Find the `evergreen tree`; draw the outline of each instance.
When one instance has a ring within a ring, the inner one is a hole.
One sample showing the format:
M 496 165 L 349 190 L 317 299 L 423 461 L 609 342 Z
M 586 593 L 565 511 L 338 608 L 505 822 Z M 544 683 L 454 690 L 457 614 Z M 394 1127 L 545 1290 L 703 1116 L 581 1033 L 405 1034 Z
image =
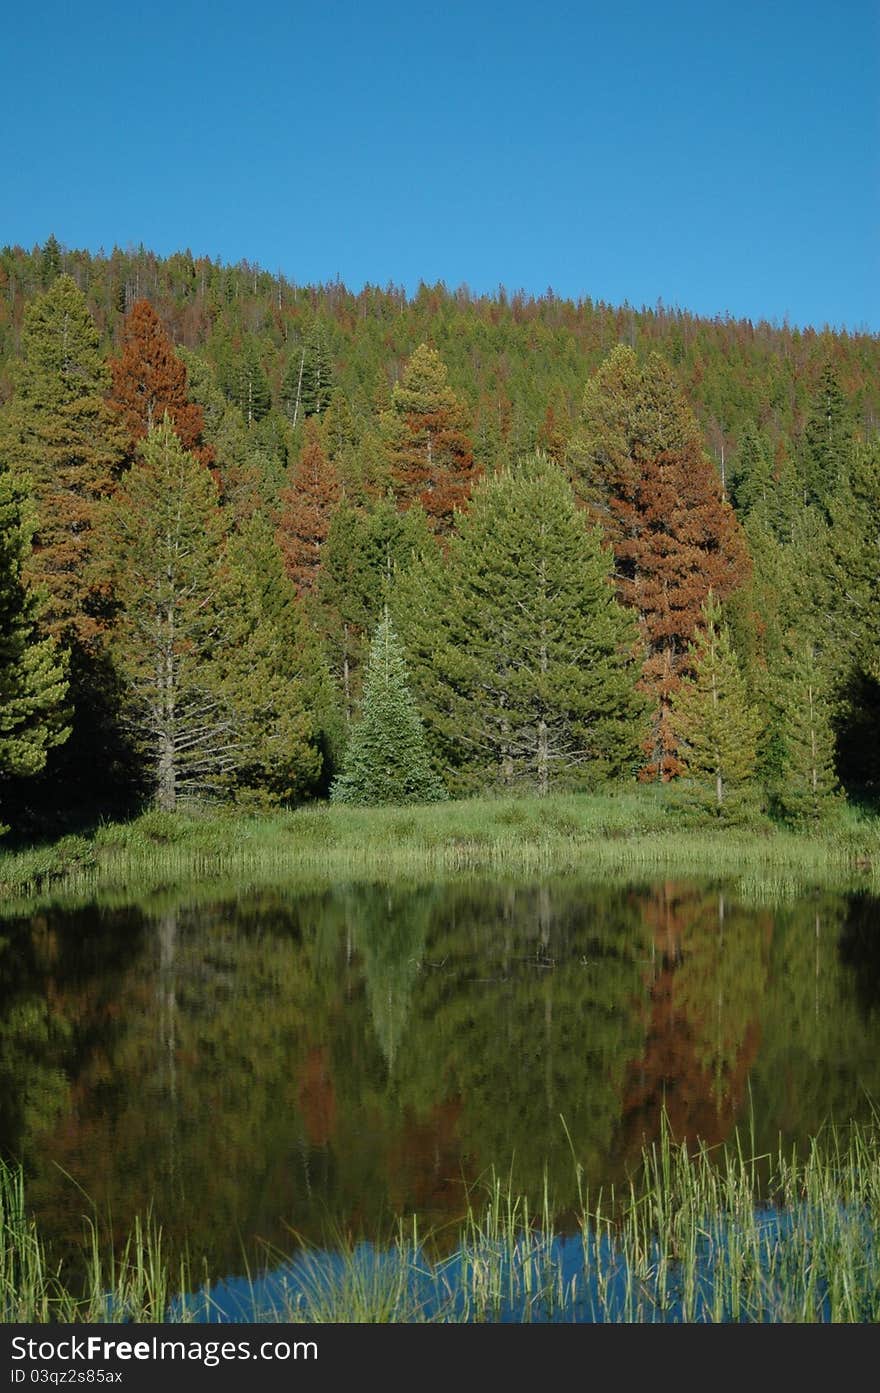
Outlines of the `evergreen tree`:
M 584 421 L 571 455 L 576 489 L 598 519 L 613 550 L 619 599 L 638 613 L 646 654 L 641 682 L 655 704 L 651 730 L 645 745 L 647 760 L 642 776 L 667 778 L 681 772 L 671 715 L 671 703 L 708 593 L 723 599 L 748 575 L 749 561 L 744 535 L 729 504 L 722 499 L 718 477 L 702 450 L 697 424 L 669 369 L 655 353 L 641 369 L 631 349 L 619 346 L 589 384 L 584 394 Z
M 401 506 L 406 508 L 419 501 L 436 533 L 445 534 L 452 528 L 455 510 L 464 510 L 478 473 L 467 428 L 466 412 L 448 384 L 447 370 L 436 351 L 423 343 L 414 352 L 393 389 L 391 410 L 382 414 L 381 423 L 393 489 Z
M 812 400 L 802 442 L 801 473 L 805 502 L 825 507 L 848 467 L 853 443 L 854 425 L 849 405 L 841 389 L 832 365 L 827 363 L 822 372 L 818 388 Z
M 136 301 L 123 324 L 120 355 L 109 360 L 113 386 L 108 400 L 123 422 L 134 447 L 154 426 L 158 426 L 167 412 L 184 449 L 192 453 L 205 464 L 213 463 L 214 451 L 203 442 L 204 420 L 202 408 L 189 398 L 187 388 L 187 368 L 164 329 L 157 313 L 146 299 Z
M 315 415 L 320 416 L 329 405 L 333 388 L 333 370 L 325 329 L 320 320 L 316 320 L 309 330 L 303 345 L 300 399 L 301 416 L 304 420 Z
M 442 786 L 430 766 L 421 719 L 409 688 L 407 670 L 402 648 L 386 611 L 379 625 L 372 643 L 360 716 L 352 731 L 341 774 L 331 786 L 332 801 L 364 805 L 423 803 L 437 801 L 445 796 Z
M 282 410 L 294 427 L 311 416 L 321 416 L 330 405 L 334 384 L 332 365 L 325 327 L 316 319 L 310 327 L 301 346 L 288 361 L 282 383 Z
M 828 534 L 826 570 L 828 627 L 840 668 L 840 675 L 845 680 L 846 668 L 861 670 L 880 682 L 880 436 L 870 442 L 854 447 L 846 470 L 829 504 L 831 524 Z
M 62 259 L 60 246 L 54 234 L 50 234 L 42 249 L 40 260 L 40 283 L 43 290 L 47 290 L 53 283 L 61 272 Z
M 95 548 L 94 526 L 99 502 L 113 491 L 114 475 L 125 454 L 125 437 L 104 400 L 110 379 L 100 352 L 97 332 L 84 298 L 70 276 L 60 275 L 48 291 L 28 305 L 22 335 L 23 357 L 16 366 L 14 398 L 4 410 L 0 433 L 0 447 L 9 470 L 30 482 L 34 497 L 36 530 L 31 554 L 25 564 L 25 581 L 46 591 L 46 604 L 40 622 L 47 631 L 66 642 L 92 648 L 107 622 L 109 588 L 102 558 Z
M 231 402 L 237 405 L 249 429 L 269 413 L 271 406 L 271 393 L 263 361 L 263 349 L 257 340 L 249 336 L 235 347 L 228 340 L 219 347 L 216 373 L 218 384 Z
M 821 601 L 823 647 L 834 660 L 833 679 L 836 712 L 837 770 L 845 786 L 880 788 L 880 436 L 868 442 L 854 446 L 847 469 L 829 503 L 830 524 L 813 570 L 825 586 Z
M 221 556 L 227 530 L 212 473 L 182 447 L 168 416 L 148 435 L 135 462 L 109 504 L 106 521 L 108 546 L 115 568 L 115 590 L 121 610 L 112 635 L 112 652 L 128 689 L 128 718 L 147 759 L 160 808 L 172 811 L 179 795 L 217 790 L 229 777 L 238 763 L 236 724 L 218 684 L 215 655 L 223 633 Z
M 387 601 L 394 578 L 405 572 L 432 542 L 423 511 L 418 506 L 401 515 L 387 498 L 367 509 L 356 508 L 343 498 L 332 518 L 322 553 L 313 606 L 314 620 L 322 636 L 333 676 L 340 690 L 346 723 L 350 725 L 361 686 L 368 634 L 374 628 Z
M 322 771 L 323 752 L 330 749 L 337 735 L 326 664 L 295 597 L 270 526 L 257 512 L 227 542 L 221 600 L 224 610 L 222 638 L 215 657 L 219 673 L 218 687 L 235 719 L 235 742 L 239 750 L 232 782 L 237 797 L 264 803 L 291 802 L 317 787 Z
M 749 701 L 745 684 L 720 607 L 710 593 L 702 609 L 702 626 L 689 650 L 689 673 L 677 688 L 673 698 L 672 721 L 686 771 L 697 786 L 706 786 L 719 814 L 731 790 L 739 790 L 754 777 L 757 759 L 757 744 L 761 723 L 758 713 Z
M 565 476 L 540 454 L 513 470 L 480 483 L 446 555 L 427 553 L 395 589 L 393 604 L 410 656 L 415 684 L 437 759 L 463 788 L 526 780 L 544 793 L 558 777 L 587 784 L 633 771 L 644 730 L 644 702 L 634 688 L 638 677 L 636 623 L 614 600 L 610 554 L 601 544 L 601 534 L 578 509 Z
M 321 553 L 327 538 L 333 513 L 340 500 L 340 488 L 335 469 L 325 454 L 317 434 L 313 429 L 307 427 L 307 438 L 295 468 L 291 471 L 288 487 L 282 490 L 280 497 L 282 508 L 279 518 L 277 535 L 287 572 L 300 596 L 314 589 L 321 562 Z
M 30 549 L 32 530 L 24 491 L 8 470 L 0 468 L 0 787 L 11 777 L 31 776 L 44 768 L 49 749 L 63 743 L 70 733 L 64 701 L 67 693 L 66 664 L 53 639 L 40 637 L 38 622 L 40 607 L 38 598 L 23 580 L 24 565 Z
M 768 508 L 775 491 L 772 455 L 770 443 L 756 427 L 749 422 L 743 433 L 733 467 L 730 471 L 730 490 L 733 503 L 739 515 L 745 518 L 758 504 Z
M 833 805 L 837 787 L 834 765 L 835 742 L 828 677 L 819 660 L 816 645 L 809 637 L 793 634 L 790 638 L 789 648 L 778 695 L 783 756 L 781 778 L 776 789 L 777 799 L 786 816 L 794 822 L 818 822 Z

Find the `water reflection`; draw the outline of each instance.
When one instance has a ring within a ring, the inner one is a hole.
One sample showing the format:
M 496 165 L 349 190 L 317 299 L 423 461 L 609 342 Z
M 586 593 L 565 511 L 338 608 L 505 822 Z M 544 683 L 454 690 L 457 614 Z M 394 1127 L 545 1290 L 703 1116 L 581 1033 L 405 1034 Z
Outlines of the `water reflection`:
M 575 1155 L 592 1187 L 623 1181 L 666 1110 L 677 1133 L 722 1142 L 738 1124 L 752 1127 L 762 1148 L 801 1140 L 829 1118 L 866 1117 L 880 1089 L 880 954 L 876 947 L 877 901 L 823 893 L 776 909 L 748 907 L 724 888 L 674 882 L 613 888 L 564 876 L 538 884 L 468 880 L 427 887 L 340 885 L 300 894 L 280 890 L 207 906 L 172 900 L 154 906 L 53 912 L 3 924 L 0 940 L 0 1143 L 27 1166 L 30 1200 L 60 1256 L 82 1242 L 82 1216 L 94 1208 L 120 1238 L 151 1204 L 172 1248 L 184 1247 L 217 1274 L 240 1271 L 256 1245 L 292 1253 L 300 1235 L 317 1242 L 334 1230 L 375 1236 L 396 1213 L 418 1212 L 425 1227 L 459 1216 L 466 1191 L 495 1166 L 538 1194 L 546 1166 L 559 1210 L 576 1200 Z

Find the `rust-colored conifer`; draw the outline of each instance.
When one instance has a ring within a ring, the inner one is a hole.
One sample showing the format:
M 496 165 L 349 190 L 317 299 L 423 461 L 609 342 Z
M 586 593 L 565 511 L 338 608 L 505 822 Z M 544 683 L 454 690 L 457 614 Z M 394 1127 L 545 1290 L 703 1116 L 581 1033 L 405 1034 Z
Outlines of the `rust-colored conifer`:
M 133 444 L 146 436 L 149 430 L 160 425 L 166 412 L 183 447 L 206 465 L 213 464 L 214 449 L 202 440 L 204 425 L 202 408 L 187 398 L 187 372 L 150 301 L 142 299 L 135 302 L 123 325 L 120 355 L 110 360 L 112 383 L 109 403 L 118 412 Z
M 291 470 L 289 484 L 280 494 L 282 509 L 278 524 L 277 538 L 284 560 L 286 570 L 301 597 L 314 588 L 321 562 L 321 550 L 328 534 L 331 518 L 342 494 L 336 470 L 323 450 L 317 429 L 309 422 L 304 446 L 298 461 Z
M 748 575 L 749 559 L 744 534 L 730 505 L 723 500 L 719 477 L 702 450 L 697 425 L 668 368 L 656 355 L 640 370 L 630 349 L 618 348 L 592 381 L 585 395 L 586 422 L 575 461 L 576 486 L 600 522 L 614 551 L 619 598 L 637 612 L 646 650 L 641 684 L 656 702 L 643 777 L 667 779 L 683 771 L 671 722 L 671 697 L 678 686 L 708 593 L 723 601 Z
M 423 343 L 415 350 L 393 390 L 391 411 L 383 413 L 382 424 L 395 494 L 401 507 L 406 508 L 417 502 L 423 506 L 433 530 L 439 535 L 450 532 L 456 511 L 465 509 L 473 486 L 480 471 L 475 462 L 464 408 L 448 385 L 446 368 L 436 351 Z

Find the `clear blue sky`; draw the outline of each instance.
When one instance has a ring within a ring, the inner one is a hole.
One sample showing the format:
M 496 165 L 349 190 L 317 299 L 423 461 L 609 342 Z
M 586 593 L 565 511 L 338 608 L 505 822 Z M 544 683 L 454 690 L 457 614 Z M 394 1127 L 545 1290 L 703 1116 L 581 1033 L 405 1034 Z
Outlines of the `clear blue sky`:
M 53 232 L 64 245 L 94 249 L 142 243 L 161 254 L 181 249 L 281 270 L 299 283 L 340 278 L 350 286 L 442 280 L 476 290 L 519 289 L 653 305 L 659 300 L 699 312 L 880 329 L 880 8 L 875 0 L 711 0 L 559 3 L 303 0 L 247 2 L 47 3 L 12 6 L 4 19 L 0 125 L 6 155 L 0 188 L 0 242 L 32 246 Z

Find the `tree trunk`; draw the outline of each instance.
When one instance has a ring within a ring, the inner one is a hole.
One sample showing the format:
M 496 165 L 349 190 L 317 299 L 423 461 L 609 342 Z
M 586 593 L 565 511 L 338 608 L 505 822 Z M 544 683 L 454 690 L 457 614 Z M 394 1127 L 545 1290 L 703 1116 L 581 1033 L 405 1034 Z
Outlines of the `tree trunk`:
M 543 718 L 539 721 L 538 732 L 538 771 L 540 796 L 545 797 L 548 791 L 549 775 L 548 730 L 546 722 Z

